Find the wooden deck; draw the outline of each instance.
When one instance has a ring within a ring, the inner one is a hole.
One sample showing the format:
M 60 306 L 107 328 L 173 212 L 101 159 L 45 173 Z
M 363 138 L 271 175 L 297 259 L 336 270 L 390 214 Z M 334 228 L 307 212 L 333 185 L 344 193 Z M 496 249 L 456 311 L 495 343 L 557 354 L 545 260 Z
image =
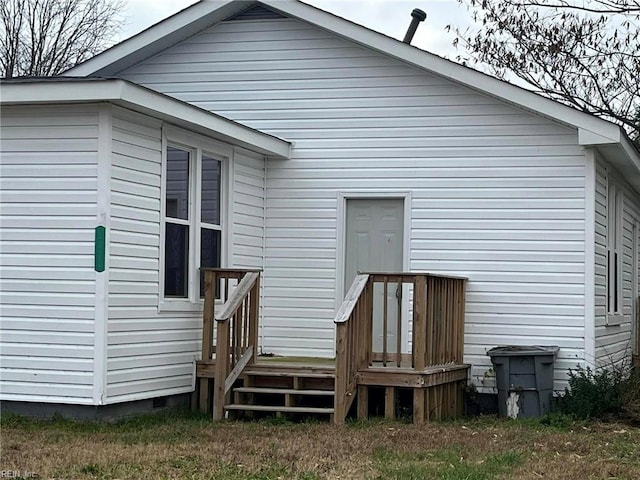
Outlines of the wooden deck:
M 197 362 L 196 375 L 198 379 L 194 407 L 211 414 L 215 420 L 236 414 L 250 416 L 262 413 L 325 416 L 335 423 L 342 423 L 349 414 L 366 419 L 372 410 L 384 412 L 385 417 L 394 418 L 400 412 L 410 412 L 415 423 L 447 417 L 455 417 L 463 414 L 463 392 L 467 379 L 469 366 L 462 363 L 465 279 L 415 273 L 379 273 L 357 275 L 336 317 L 336 357 L 332 359 L 293 357 L 258 357 L 256 348 L 259 305 L 259 272 L 207 269 L 205 273 L 205 302 L 202 361 Z M 398 339 L 404 323 L 402 291 L 409 293 L 413 352 L 405 353 L 391 345 L 395 340 L 387 337 L 388 326 L 393 322 Z M 382 322 L 382 351 L 373 351 L 373 321 Z M 395 287 L 398 309 L 389 308 L 387 292 Z M 214 318 L 215 298 L 224 301 L 224 306 Z M 374 292 L 382 293 L 383 305 L 374 305 Z

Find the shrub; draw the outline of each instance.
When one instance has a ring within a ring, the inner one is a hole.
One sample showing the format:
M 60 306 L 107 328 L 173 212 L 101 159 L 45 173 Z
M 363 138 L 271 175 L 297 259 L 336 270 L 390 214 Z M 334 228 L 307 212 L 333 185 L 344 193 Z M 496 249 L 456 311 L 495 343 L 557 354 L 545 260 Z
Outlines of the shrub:
M 595 371 L 588 367 L 578 366 L 577 370 L 570 370 L 569 375 L 568 387 L 558 402 L 559 411 L 579 419 L 601 419 L 608 416 L 621 414 L 623 407 L 623 398 L 627 381 L 629 377 L 628 370 L 622 367 L 617 367 L 610 369 L 601 369 Z

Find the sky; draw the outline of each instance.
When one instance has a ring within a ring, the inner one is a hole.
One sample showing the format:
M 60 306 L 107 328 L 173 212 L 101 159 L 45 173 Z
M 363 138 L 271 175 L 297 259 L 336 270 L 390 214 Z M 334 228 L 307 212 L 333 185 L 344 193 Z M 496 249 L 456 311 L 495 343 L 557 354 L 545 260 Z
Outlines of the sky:
M 444 31 L 447 24 L 464 28 L 472 24 L 470 16 L 464 5 L 460 5 L 457 0 L 304 0 L 308 3 L 397 39 L 402 40 L 411 20 L 411 11 L 418 7 L 427 13 L 427 20 L 420 24 L 412 44 L 420 48 L 453 60 L 459 52 L 451 45 L 455 34 Z M 195 0 L 126 0 L 126 7 L 123 13 L 126 23 L 118 41 L 127 38 L 196 2 Z

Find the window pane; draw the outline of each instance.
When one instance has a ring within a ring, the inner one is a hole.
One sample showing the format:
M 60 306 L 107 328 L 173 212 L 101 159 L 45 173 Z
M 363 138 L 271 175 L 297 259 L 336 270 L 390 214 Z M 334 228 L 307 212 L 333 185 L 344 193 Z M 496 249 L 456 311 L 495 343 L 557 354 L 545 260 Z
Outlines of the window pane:
M 189 159 L 190 155 L 188 151 L 183 150 L 173 147 L 167 147 L 166 209 L 166 216 L 172 218 L 187 220 L 189 219 L 188 205 L 189 199 Z
M 201 231 L 201 267 L 209 267 L 218 268 L 221 264 L 220 260 L 221 254 L 220 242 L 221 236 L 221 231 L 202 228 Z M 204 275 L 201 271 L 200 276 L 200 296 L 204 297 Z M 216 287 L 216 297 L 218 297 L 219 291 L 219 284 Z
M 202 193 L 201 203 L 202 201 L 201 220 L 202 222 L 220 225 L 220 207 L 221 161 L 208 157 L 203 154 L 202 159 L 202 183 L 201 187 Z
M 166 225 L 165 248 L 165 281 L 164 294 L 168 297 L 179 297 L 184 298 L 188 297 L 188 226 L 169 223 L 167 221 Z

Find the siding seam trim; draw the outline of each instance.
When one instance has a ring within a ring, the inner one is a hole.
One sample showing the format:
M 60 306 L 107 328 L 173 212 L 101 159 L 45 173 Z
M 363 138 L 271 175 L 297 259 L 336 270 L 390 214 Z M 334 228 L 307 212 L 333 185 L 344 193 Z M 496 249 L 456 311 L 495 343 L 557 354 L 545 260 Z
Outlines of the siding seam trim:
M 595 246 L 596 240 L 595 236 L 596 224 L 596 189 L 597 177 L 595 152 L 591 149 L 585 149 L 585 259 L 584 292 L 585 310 L 584 333 L 584 361 L 586 365 L 595 366 L 596 361 L 595 342 L 595 274 L 595 265 L 596 259 Z
M 263 157 L 263 219 L 262 242 L 262 255 L 261 264 L 263 279 L 262 277 L 260 288 L 260 309 L 258 326 L 259 324 L 259 353 L 262 354 L 264 353 L 263 349 L 265 344 L 264 339 L 264 315 L 265 281 L 264 277 L 266 270 L 266 256 L 267 244 L 266 240 L 267 232 L 267 213 L 268 197 L 267 193 L 268 183 L 268 167 L 269 161 L 268 157 Z
M 96 273 L 95 288 L 94 384 L 93 401 L 95 405 L 105 405 L 106 386 L 107 347 L 108 321 L 108 306 L 109 302 L 108 287 L 110 251 L 110 196 L 112 140 L 112 110 L 110 104 L 101 104 L 99 108 L 98 135 L 97 196 L 97 224 L 104 226 L 106 230 L 105 254 L 105 272 Z

